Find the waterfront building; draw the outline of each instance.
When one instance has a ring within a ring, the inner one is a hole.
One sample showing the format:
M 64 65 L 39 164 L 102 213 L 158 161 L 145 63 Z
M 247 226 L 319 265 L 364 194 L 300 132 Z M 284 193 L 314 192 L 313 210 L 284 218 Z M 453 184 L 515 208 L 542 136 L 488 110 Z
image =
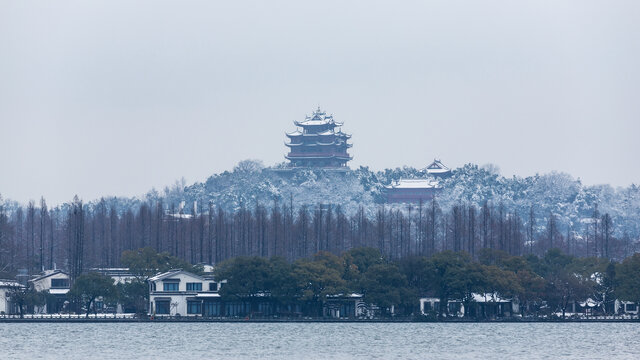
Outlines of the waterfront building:
M 323 304 L 323 317 L 328 318 L 362 318 L 372 316 L 371 311 L 363 299 L 363 295 L 354 293 L 350 294 L 344 295 L 341 294 L 337 295 L 328 295 Z
M 439 189 L 437 182 L 427 179 L 400 179 L 385 187 L 386 198 L 388 203 L 415 203 L 426 202 L 432 200 Z
M 286 134 L 290 141 L 284 144 L 291 149 L 285 158 L 290 161 L 290 167 L 335 168 L 346 168 L 347 164 L 352 158 L 346 151 L 353 146 L 347 142 L 352 136 L 342 132 L 341 128 L 343 123 L 334 121 L 333 115 L 328 115 L 318 107 L 311 115 L 306 117 L 304 121 L 293 121 L 298 128 L 297 130 Z
M 500 297 L 496 294 L 486 293 L 480 294 L 476 293 L 472 293 L 472 301 L 468 302 L 465 308 L 465 302 L 459 299 L 449 299 L 448 304 L 447 313 L 451 316 L 463 317 L 465 316 L 490 318 L 501 317 L 510 317 L 516 314 L 520 314 L 520 305 L 517 298 L 511 299 L 505 299 Z M 440 310 L 440 299 L 435 297 L 419 298 L 420 312 L 423 316 L 439 314 Z
M 221 315 L 221 307 L 220 296 L 218 292 L 220 285 L 225 281 L 219 282 L 215 281 L 212 276 L 201 276 L 179 269 L 177 269 L 158 274 L 148 279 L 149 289 L 149 314 L 160 316 L 205 316 L 209 317 Z
M 48 291 L 51 296 L 47 298 L 47 303 L 41 308 L 36 309 L 36 312 L 41 313 L 58 313 L 62 310 L 67 299 L 67 294 L 70 290 L 70 277 L 68 273 L 57 268 L 56 270 L 46 270 L 40 275 L 28 281 L 30 285 L 34 290 L 41 292 L 44 291 Z
M 6 315 L 19 314 L 19 309 L 17 304 L 11 300 L 11 293 L 17 290 L 25 288 L 25 286 L 16 281 L 10 280 L 0 280 L 0 315 Z

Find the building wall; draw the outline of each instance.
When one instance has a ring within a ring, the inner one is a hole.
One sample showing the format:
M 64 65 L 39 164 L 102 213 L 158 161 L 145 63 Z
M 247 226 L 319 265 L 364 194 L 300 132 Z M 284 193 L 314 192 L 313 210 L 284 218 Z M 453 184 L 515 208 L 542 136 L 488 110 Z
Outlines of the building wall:
M 156 306 L 158 300 L 162 300 L 169 299 L 169 305 L 170 315 L 174 316 L 178 314 L 182 316 L 195 316 L 199 314 L 188 314 L 187 304 L 188 298 L 193 298 L 199 293 L 211 293 L 208 286 L 213 283 L 216 290 L 219 285 L 216 281 L 209 279 L 204 279 L 197 277 L 185 272 L 182 272 L 160 280 L 150 281 L 150 299 L 149 314 L 157 314 L 157 310 Z M 175 280 L 179 280 L 177 291 L 164 291 L 164 283 L 175 283 Z M 202 283 L 202 291 L 187 290 L 187 283 Z M 155 292 L 153 289 L 151 284 L 155 284 Z
M 9 314 L 11 313 L 9 297 L 7 295 L 8 289 L 6 288 L 0 288 L 0 313 Z
M 393 188 L 386 190 L 387 200 L 388 203 L 419 203 L 422 199 L 423 203 L 427 202 L 432 200 L 435 194 L 438 189 L 434 188 L 422 189 L 413 189 Z

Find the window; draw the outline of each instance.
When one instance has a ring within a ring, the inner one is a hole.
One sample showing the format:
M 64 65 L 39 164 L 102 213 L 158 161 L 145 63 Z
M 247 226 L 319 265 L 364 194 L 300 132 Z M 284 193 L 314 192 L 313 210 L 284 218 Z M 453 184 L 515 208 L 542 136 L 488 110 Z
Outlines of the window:
M 202 305 L 200 301 L 188 301 L 187 304 L 187 314 L 200 314 L 202 313 L 202 309 L 201 305 Z
M 449 313 L 456 313 L 460 311 L 460 303 L 449 303 Z
M 626 311 L 634 311 L 638 310 L 636 308 L 636 304 L 626 304 Z
M 350 302 L 351 303 L 341 304 L 340 311 L 340 317 L 351 317 L 355 316 L 355 304 Z
M 186 286 L 187 291 L 202 291 L 202 283 L 187 283 Z
M 232 302 L 230 303 L 226 303 L 224 304 L 225 310 L 226 315 L 231 316 L 243 316 L 249 313 L 250 311 L 250 307 L 248 302 Z
M 205 301 L 204 304 L 204 311 L 203 315 L 206 316 L 219 316 L 221 315 L 220 310 L 220 304 L 219 302 L 215 302 Z
M 166 314 L 166 315 L 170 314 L 170 301 L 164 300 L 160 301 L 156 301 L 156 314 Z
M 210 283 L 209 284 L 209 291 L 217 291 L 218 289 L 217 283 L 213 282 L 212 282 Z
M 424 303 L 423 307 L 423 311 L 426 312 L 431 311 L 431 302 L 424 302 L 423 305 Z
M 164 283 L 163 284 L 163 290 L 166 291 L 179 291 L 179 283 L 175 282 L 166 282 Z
M 68 288 L 69 286 L 69 280 L 67 279 L 51 279 L 51 288 Z

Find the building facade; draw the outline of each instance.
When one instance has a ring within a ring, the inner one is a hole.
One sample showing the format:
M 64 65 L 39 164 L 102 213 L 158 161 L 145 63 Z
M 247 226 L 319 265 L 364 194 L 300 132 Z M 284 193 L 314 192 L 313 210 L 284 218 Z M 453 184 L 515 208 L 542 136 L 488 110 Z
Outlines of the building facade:
M 209 317 L 218 316 L 222 315 L 220 297 L 218 291 L 220 283 L 216 282 L 213 277 L 207 276 L 201 276 L 177 269 L 159 274 L 148 279 L 149 289 L 149 314 L 153 316 L 204 316 Z
M 285 157 L 289 161 L 291 167 L 336 168 L 346 168 L 347 164 L 352 158 L 346 151 L 353 146 L 347 142 L 352 136 L 342 132 L 341 127 L 344 124 L 333 120 L 333 115 L 328 115 L 318 107 L 311 116 L 307 116 L 304 121 L 293 121 L 298 128 L 296 131 L 286 134 L 290 141 L 284 144 L 291 149 Z
M 363 299 L 363 295 L 354 293 L 346 295 L 339 295 L 327 296 L 327 297 L 323 304 L 323 317 L 328 318 L 362 318 L 372 316 L 372 313 Z
M 67 272 L 60 270 L 46 270 L 40 275 L 30 280 L 29 283 L 32 288 L 38 292 L 47 291 L 51 296 L 47 298 L 47 303 L 42 307 L 37 307 L 36 312 L 41 313 L 46 313 L 50 314 L 55 313 L 59 313 L 63 310 L 66 301 L 68 304 L 67 294 L 70 290 L 70 277 Z
M 449 316 L 460 317 L 464 317 L 465 315 L 477 318 L 485 318 L 510 317 L 520 313 L 520 305 L 517 298 L 511 299 L 505 299 L 501 298 L 496 294 L 480 294 L 472 293 L 472 300 L 465 304 L 462 300 L 456 299 L 448 299 L 447 312 Z M 440 298 L 428 297 L 419 299 L 420 309 L 421 315 L 426 316 L 440 314 Z
M 17 304 L 11 299 L 12 294 L 17 290 L 23 289 L 24 285 L 12 280 L 0 280 L 0 315 L 4 315 L 19 314 L 20 311 Z

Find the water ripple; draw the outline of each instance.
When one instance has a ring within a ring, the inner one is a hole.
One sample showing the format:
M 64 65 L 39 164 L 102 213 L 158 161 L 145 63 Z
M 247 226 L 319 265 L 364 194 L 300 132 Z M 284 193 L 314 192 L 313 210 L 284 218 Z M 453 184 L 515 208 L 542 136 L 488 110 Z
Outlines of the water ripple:
M 546 359 L 550 358 L 573 359 L 640 359 L 640 346 L 637 340 L 640 333 L 640 326 L 632 323 L 357 323 L 39 323 L 0 323 L 0 358 L 5 359 L 77 359 L 96 358 L 119 359 L 172 359 L 179 358 L 202 359 L 218 358 L 227 359 L 421 359 L 429 358 L 448 359 L 506 358 Z

